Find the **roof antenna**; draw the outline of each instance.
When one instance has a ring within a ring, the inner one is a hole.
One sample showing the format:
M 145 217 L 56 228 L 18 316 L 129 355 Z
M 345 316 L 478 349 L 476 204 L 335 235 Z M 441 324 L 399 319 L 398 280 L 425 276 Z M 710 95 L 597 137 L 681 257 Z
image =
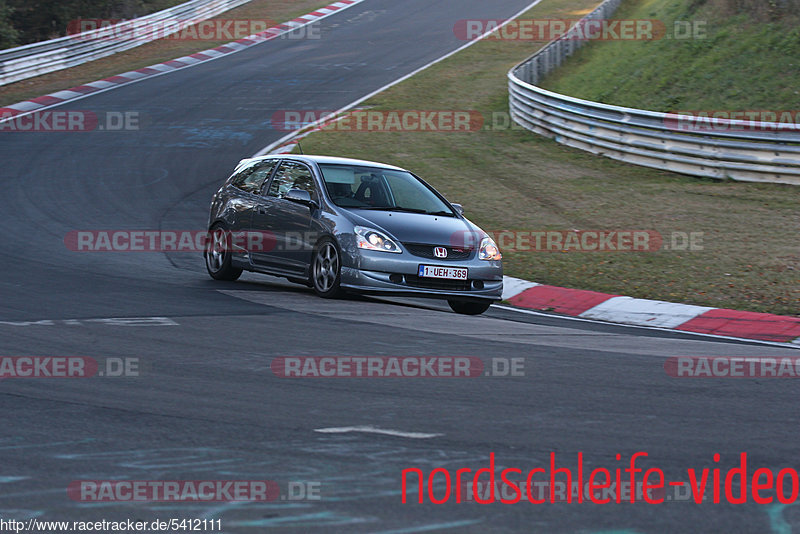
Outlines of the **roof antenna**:
M 297 143 L 298 148 L 299 148 L 301 156 L 302 155 L 304 155 L 304 153 L 301 146 L 299 140 Z

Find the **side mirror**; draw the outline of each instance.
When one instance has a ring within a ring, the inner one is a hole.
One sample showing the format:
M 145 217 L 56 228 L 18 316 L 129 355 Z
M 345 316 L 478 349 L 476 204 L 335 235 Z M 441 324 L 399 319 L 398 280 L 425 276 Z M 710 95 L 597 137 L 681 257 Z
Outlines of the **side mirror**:
M 309 192 L 308 191 L 296 188 L 292 188 L 283 197 L 283 199 L 294 202 L 306 205 L 310 207 L 317 207 L 317 203 L 313 201 Z
M 464 214 L 464 209 L 462 205 L 458 203 L 451 203 L 451 204 L 461 216 L 462 215 Z

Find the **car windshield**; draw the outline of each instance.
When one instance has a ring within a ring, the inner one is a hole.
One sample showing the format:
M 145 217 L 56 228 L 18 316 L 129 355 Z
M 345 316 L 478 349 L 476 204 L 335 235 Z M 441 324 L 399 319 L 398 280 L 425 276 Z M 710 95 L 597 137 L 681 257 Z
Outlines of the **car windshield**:
M 376 167 L 335 164 L 319 164 L 327 190 L 334 204 L 341 207 L 393 211 L 399 211 L 450 216 L 455 216 L 450 207 L 433 191 L 409 172 Z

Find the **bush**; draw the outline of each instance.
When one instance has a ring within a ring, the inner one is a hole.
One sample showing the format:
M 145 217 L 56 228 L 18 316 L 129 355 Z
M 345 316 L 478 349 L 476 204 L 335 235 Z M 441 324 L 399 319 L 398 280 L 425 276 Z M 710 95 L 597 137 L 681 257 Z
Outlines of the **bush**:
M 6 48 L 10 46 L 27 44 L 60 37 L 66 35 L 69 22 L 76 19 L 89 19 L 93 18 L 110 19 L 129 19 L 144 15 L 179 4 L 186 0 L 0 0 L 0 47 Z
M 0 48 L 7 48 L 15 46 L 18 41 L 18 33 L 11 21 L 11 16 L 13 13 L 14 9 L 6 4 L 5 0 L 0 0 Z

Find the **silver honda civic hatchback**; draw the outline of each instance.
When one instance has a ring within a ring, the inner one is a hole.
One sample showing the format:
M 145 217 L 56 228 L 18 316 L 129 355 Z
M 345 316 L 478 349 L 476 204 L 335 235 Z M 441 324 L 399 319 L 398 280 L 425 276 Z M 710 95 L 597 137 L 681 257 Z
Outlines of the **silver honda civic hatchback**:
M 209 221 L 209 235 L 204 254 L 207 271 L 216 280 L 236 280 L 244 270 L 278 276 L 312 287 L 320 297 L 333 298 L 347 292 L 388 296 L 408 296 L 446 299 L 455 312 L 473 315 L 483 313 L 493 302 L 501 299 L 503 282 L 502 257 L 496 243 L 484 232 L 464 217 L 461 205 L 450 203 L 422 179 L 402 168 L 363 160 L 307 155 L 273 155 L 242 160 L 212 199 Z

